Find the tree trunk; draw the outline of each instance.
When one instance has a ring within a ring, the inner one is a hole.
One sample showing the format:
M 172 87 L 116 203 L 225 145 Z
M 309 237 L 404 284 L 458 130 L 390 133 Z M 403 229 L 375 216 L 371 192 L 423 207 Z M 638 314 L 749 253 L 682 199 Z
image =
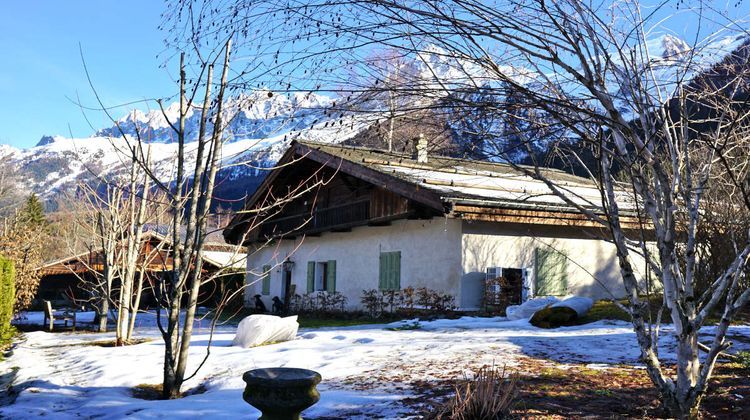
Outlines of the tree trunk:
M 132 338 L 135 324 L 135 320 L 139 309 L 141 297 L 142 296 L 143 284 L 146 268 L 144 263 L 144 267 L 142 267 L 138 274 L 138 281 L 135 293 L 134 294 L 134 301 L 132 305 L 131 310 L 133 314 L 130 318 L 126 338 L 129 342 Z
M 165 350 L 163 387 L 162 392 L 162 398 L 167 399 L 174 399 L 179 398 L 181 383 L 178 383 L 174 368 L 174 358 L 172 350 L 170 349 Z
M 699 417 L 699 407 L 701 400 L 702 394 L 696 387 L 698 383 L 700 375 L 700 363 L 698 351 L 698 338 L 696 333 L 692 331 L 691 332 L 680 334 L 677 338 L 677 347 L 676 351 L 677 365 L 676 380 L 675 385 L 672 390 L 662 390 L 662 400 L 670 415 L 678 419 L 693 419 Z
M 664 408 L 668 412 L 670 417 L 682 420 L 690 420 L 700 418 L 699 407 L 702 399 L 702 395 L 685 398 L 681 395 L 682 393 L 677 390 L 670 392 L 664 392 L 662 389 L 662 398 L 661 398 Z
M 109 294 L 107 293 L 101 297 L 100 308 L 98 323 L 98 332 L 107 332 L 108 323 L 109 303 Z
M 122 280 L 122 283 L 120 293 L 118 317 L 117 322 L 118 323 L 116 331 L 116 346 L 127 345 L 127 339 L 126 334 L 128 330 L 131 315 L 130 310 L 132 303 L 132 283 L 128 280 L 126 275 Z

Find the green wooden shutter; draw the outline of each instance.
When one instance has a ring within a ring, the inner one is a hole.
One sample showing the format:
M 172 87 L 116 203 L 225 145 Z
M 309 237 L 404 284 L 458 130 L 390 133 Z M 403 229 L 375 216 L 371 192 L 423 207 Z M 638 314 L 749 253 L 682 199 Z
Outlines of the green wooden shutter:
M 379 284 L 379 290 L 400 290 L 400 278 L 401 254 L 399 250 L 395 252 L 381 252 L 380 257 Z
M 311 261 L 307 263 L 307 292 L 310 293 L 314 291 L 315 287 L 315 261 Z
M 262 268 L 263 272 L 262 283 L 262 292 L 260 292 L 264 295 L 269 295 L 270 293 L 270 284 L 271 266 L 269 265 L 264 265 Z
M 401 252 L 400 251 L 392 253 L 392 263 L 391 286 L 391 290 L 400 290 L 401 286 L 400 282 L 401 262 Z
M 336 260 L 329 260 L 327 263 L 327 292 L 332 293 L 336 291 Z
M 535 254 L 536 289 L 535 296 L 556 295 L 562 295 L 566 294 L 567 288 L 567 258 L 562 254 L 554 250 L 547 248 L 537 248 Z

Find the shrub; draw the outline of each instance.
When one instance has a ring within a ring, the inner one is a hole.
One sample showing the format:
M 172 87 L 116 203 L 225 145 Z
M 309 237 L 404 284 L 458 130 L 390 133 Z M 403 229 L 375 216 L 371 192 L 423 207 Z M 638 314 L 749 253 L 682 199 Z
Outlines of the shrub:
M 0 347 L 4 347 L 10 342 L 16 330 L 10 324 L 14 313 L 15 293 L 15 270 L 12 261 L 4 257 L 0 257 Z
M 368 290 L 363 290 L 361 300 L 361 302 L 365 309 L 368 315 L 374 318 L 380 317 L 383 311 L 382 294 L 378 290 L 374 289 Z
M 446 312 L 452 310 L 454 307 L 454 298 L 452 295 L 433 290 L 426 288 L 420 288 L 416 290 L 416 297 L 417 295 L 416 303 L 425 309 L 438 312 Z
M 296 294 L 290 298 L 290 310 L 295 313 L 318 314 L 324 314 L 337 313 L 345 311 L 347 300 L 346 296 L 339 292 L 312 292 L 301 295 Z
M 415 311 L 415 306 L 422 310 L 435 313 L 446 313 L 454 310 L 454 298 L 452 295 L 425 288 L 416 289 L 410 287 L 400 290 L 386 290 L 382 291 L 377 289 L 363 290 L 361 299 L 360 300 L 368 315 L 372 317 L 380 317 L 385 313 L 399 313 L 403 315 L 412 315 Z
M 517 393 L 517 377 L 513 375 L 507 376 L 505 370 L 493 367 L 479 368 L 472 379 L 465 379 L 462 383 L 455 385 L 455 396 L 433 415 L 433 419 L 458 420 L 492 420 L 509 418 Z
M 736 354 L 736 355 L 741 366 L 746 369 L 750 369 L 750 351 L 741 351 Z

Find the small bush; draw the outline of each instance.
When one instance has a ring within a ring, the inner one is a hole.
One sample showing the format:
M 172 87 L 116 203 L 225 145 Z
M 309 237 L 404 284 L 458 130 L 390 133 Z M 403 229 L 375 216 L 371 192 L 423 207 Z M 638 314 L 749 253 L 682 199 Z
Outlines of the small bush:
M 290 310 L 295 313 L 300 314 L 334 314 L 344 312 L 346 307 L 347 300 L 346 296 L 338 292 L 320 292 L 307 293 L 302 295 L 296 294 L 290 299 Z
M 375 289 L 363 290 L 362 295 L 360 300 L 368 315 L 375 318 L 383 316 L 384 313 L 396 313 L 407 316 L 414 315 L 417 310 L 428 311 L 426 312 L 444 314 L 454 310 L 454 298 L 452 295 L 426 288 L 415 289 L 410 287 L 399 290 L 379 290 Z
M 738 363 L 744 368 L 746 369 L 750 369 L 750 351 L 741 351 L 736 354 L 736 355 L 738 359 Z
M 455 386 L 455 396 L 436 412 L 432 418 L 443 420 L 493 420 L 509 418 L 518 392 L 517 387 L 517 377 L 513 375 L 507 376 L 505 369 L 500 369 L 493 366 L 480 368 L 471 379 L 466 379 L 461 383 Z
M 15 273 L 14 266 L 11 260 L 0 256 L 0 348 L 4 348 L 9 345 L 15 333 L 15 328 L 10 324 L 13 316 L 15 299 Z
M 437 312 L 446 312 L 454 309 L 454 298 L 452 295 L 433 290 L 426 288 L 420 288 L 416 290 L 417 298 L 416 303 L 425 309 Z
M 383 311 L 383 302 L 381 293 L 378 290 L 372 289 L 370 290 L 364 290 L 361 298 L 361 302 L 365 309 L 368 315 L 374 318 L 377 318 L 381 316 Z

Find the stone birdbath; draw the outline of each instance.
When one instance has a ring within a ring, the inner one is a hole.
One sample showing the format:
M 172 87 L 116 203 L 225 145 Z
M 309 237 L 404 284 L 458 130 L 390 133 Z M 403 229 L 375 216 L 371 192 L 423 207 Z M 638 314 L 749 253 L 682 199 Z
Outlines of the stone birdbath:
M 250 370 L 244 373 L 243 379 L 246 383 L 246 387 L 243 393 L 243 399 L 248 403 L 261 411 L 260 420 L 301 420 L 301 412 L 319 401 L 321 395 L 315 387 L 322 379 L 320 374 L 311 370 L 297 368 L 275 367 Z

